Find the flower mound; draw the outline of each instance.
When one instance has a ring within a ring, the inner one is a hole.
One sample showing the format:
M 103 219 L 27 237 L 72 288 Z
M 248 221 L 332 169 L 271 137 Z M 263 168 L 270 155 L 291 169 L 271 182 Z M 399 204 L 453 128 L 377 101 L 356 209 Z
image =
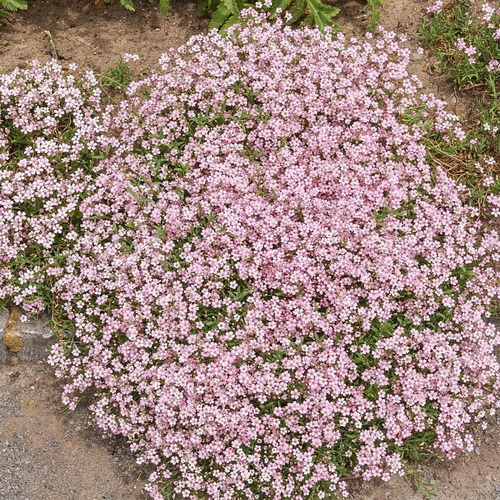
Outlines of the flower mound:
M 128 98 L 114 111 L 109 156 L 100 162 L 92 193 L 81 203 L 81 232 L 53 289 L 75 329 L 72 339 L 54 348 L 50 359 L 58 374 L 71 376 L 63 397 L 72 407 L 87 388 L 98 394 L 92 408 L 98 423 L 106 432 L 127 436 L 141 461 L 155 465 L 148 488 L 154 499 L 177 492 L 186 498 L 241 499 L 328 498 L 334 493 L 346 494 L 345 477 L 383 478 L 402 473 L 402 461 L 417 451 L 434 446 L 449 456 L 472 447 L 471 424 L 479 422 L 498 404 L 498 366 L 494 353 L 496 330 L 483 319 L 499 291 L 492 266 L 498 258 L 499 240 L 494 232 L 479 232 L 473 223 L 474 211 L 463 204 L 459 188 L 444 173 L 429 166 L 421 139 L 428 127 L 451 138 L 461 129 L 436 98 L 420 94 L 418 81 L 406 72 L 409 54 L 389 32 L 373 40 L 345 42 L 313 29 L 291 30 L 250 14 L 244 27 L 232 27 L 225 39 L 215 32 L 192 38 L 184 47 L 161 58 L 161 71 L 132 85 Z

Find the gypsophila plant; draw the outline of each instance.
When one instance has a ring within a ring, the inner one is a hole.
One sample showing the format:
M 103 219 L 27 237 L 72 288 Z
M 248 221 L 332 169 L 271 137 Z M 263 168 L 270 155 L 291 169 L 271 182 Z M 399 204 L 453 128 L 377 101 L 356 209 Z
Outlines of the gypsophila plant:
M 341 34 L 333 40 L 330 28 L 294 30 L 247 10 L 244 24 L 228 28 L 225 38 L 215 31 L 191 38 L 186 45 L 161 57 L 161 70 L 130 84 L 126 100 L 102 114 L 103 135 L 90 180 L 75 207 L 79 215 L 77 230 L 63 231 L 62 263 L 52 262 L 55 321 L 71 329 L 52 350 L 50 361 L 59 376 L 67 377 L 63 400 L 73 409 L 84 392 L 93 392 L 95 421 L 106 432 L 127 437 L 140 462 L 154 466 L 147 488 L 152 498 L 269 499 L 322 499 L 347 494 L 347 479 L 358 477 L 366 480 L 402 474 L 404 463 L 431 451 L 450 457 L 473 448 L 473 432 L 499 405 L 499 367 L 494 350 L 499 341 L 494 326 L 486 322 L 500 292 L 495 266 L 499 258 L 499 234 L 476 224 L 477 210 L 464 203 L 468 191 L 429 161 L 426 137 L 438 134 L 452 143 L 464 133 L 456 117 L 446 111 L 444 102 L 421 92 L 418 79 L 408 74 L 409 51 L 401 46 L 403 38 L 386 32 L 347 42 Z M 30 199 L 37 206 L 37 191 L 18 206 L 14 191 L 6 189 L 2 206 L 31 225 Z M 22 244 L 31 247 L 31 236 L 9 215 L 3 222 Z M 25 120 L 38 119 L 38 107 L 26 107 Z M 1 161 L 12 162 L 8 146 Z M 51 110 L 51 97 L 42 110 Z
M 21 307 L 27 314 L 50 308 L 58 340 L 48 360 L 65 382 L 63 401 L 73 410 L 81 397 L 90 393 L 96 423 L 107 433 L 125 436 L 140 463 L 152 466 L 147 488 L 152 498 L 276 500 L 334 498 L 348 493 L 348 479 L 383 479 L 402 473 L 407 462 L 437 453 L 450 458 L 473 449 L 475 432 L 499 406 L 498 332 L 486 321 L 497 306 L 500 289 L 497 274 L 500 244 L 498 232 L 478 225 L 478 209 L 467 204 L 468 190 L 447 175 L 434 148 L 458 145 L 466 135 L 458 120 L 435 96 L 423 94 L 418 79 L 408 74 L 409 51 L 401 47 L 405 39 L 384 31 L 359 40 L 332 36 L 332 28 L 294 30 L 279 19 L 269 22 L 269 14 L 243 11 L 244 23 L 195 37 L 161 57 L 159 70 L 135 81 L 127 64 L 138 57 L 126 53 L 119 65 L 99 77 L 87 72 L 80 79 L 54 62 L 0 75 L 0 296 L 1 305 Z M 101 92 L 113 89 L 127 93 L 122 101 L 108 105 Z
M 436 156 L 443 164 L 447 164 L 449 172 L 465 181 L 471 190 L 473 203 L 480 206 L 484 204 L 488 197 L 495 201 L 497 212 L 500 205 L 500 183 L 498 163 L 500 152 L 500 7 L 485 0 L 459 0 L 445 4 L 441 1 L 434 2 L 428 9 L 430 16 L 424 20 L 422 27 L 422 36 L 425 43 L 434 51 L 444 68 L 462 90 L 481 91 L 482 95 L 478 103 L 472 126 L 460 143 L 453 146 L 439 145 L 439 149 L 444 150 L 444 154 L 436 150 Z

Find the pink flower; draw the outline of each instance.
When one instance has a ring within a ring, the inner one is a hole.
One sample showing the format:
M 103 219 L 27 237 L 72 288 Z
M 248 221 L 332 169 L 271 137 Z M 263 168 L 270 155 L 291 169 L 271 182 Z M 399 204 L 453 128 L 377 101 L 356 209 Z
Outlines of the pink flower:
M 495 268 L 500 250 L 499 233 L 476 226 L 477 211 L 464 202 L 464 191 L 439 168 L 427 164 L 426 131 L 456 139 L 464 136 L 457 117 L 447 112 L 445 102 L 420 92 L 421 83 L 406 70 L 411 56 L 393 32 L 351 41 L 309 28 L 299 30 L 268 23 L 265 16 L 248 10 L 245 24 L 232 26 L 224 37 L 214 31 L 191 38 L 185 45 L 162 56 L 159 70 L 131 84 L 126 99 L 114 106 L 104 106 L 92 73 L 80 82 L 53 63 L 0 76 L 0 109 L 4 118 L 0 136 L 0 200 L 1 298 L 39 310 L 47 293 L 52 293 L 54 308 L 73 332 L 53 348 L 49 362 L 64 381 L 63 401 L 73 409 L 84 391 L 94 394 L 91 410 L 102 431 L 127 438 L 139 462 L 152 468 L 146 491 L 158 500 L 167 481 L 182 498 L 241 498 L 303 499 L 316 491 L 326 498 L 347 495 L 346 473 L 366 480 L 403 474 L 401 447 L 427 430 L 435 433 L 432 445 L 450 458 L 473 447 L 470 425 L 484 422 L 488 411 L 499 403 L 497 335 L 486 314 L 500 294 Z M 40 265 L 24 265 L 35 254 L 41 254 Z
M 427 5 L 426 12 L 428 13 L 432 13 L 436 14 L 441 12 L 443 7 L 443 0 L 435 0 L 434 3 L 428 6 Z

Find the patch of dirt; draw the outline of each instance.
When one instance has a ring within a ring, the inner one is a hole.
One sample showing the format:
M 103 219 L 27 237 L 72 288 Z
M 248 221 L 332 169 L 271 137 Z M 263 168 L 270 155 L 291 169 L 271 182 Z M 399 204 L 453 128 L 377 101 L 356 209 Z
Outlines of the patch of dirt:
M 16 13 L 0 27 L 0 67 L 9 70 L 19 66 L 24 67 L 27 61 L 34 59 L 46 61 L 55 55 L 46 31 L 50 32 L 58 54 L 63 64 L 76 63 L 82 69 L 90 68 L 97 71 L 102 71 L 116 64 L 124 53 L 138 53 L 141 57 L 141 64 L 145 67 L 155 66 L 159 56 L 169 48 L 180 46 L 191 36 L 206 29 L 208 21 L 197 18 L 195 3 L 183 0 L 172 0 L 166 19 L 160 16 L 157 3 L 152 5 L 148 0 L 134 0 L 136 12 L 130 12 L 124 9 L 117 0 L 100 11 L 96 9 L 93 0 L 34 0 L 27 11 Z
M 140 470 L 121 441 L 102 439 L 100 434 L 89 421 L 89 412 L 83 407 L 73 412 L 64 412 L 60 401 L 61 385 L 55 380 L 51 370 L 46 364 L 33 362 L 10 366 L 6 364 L 0 366 L 0 499 L 6 500 L 142 500 L 146 498 L 142 491 L 144 472 Z

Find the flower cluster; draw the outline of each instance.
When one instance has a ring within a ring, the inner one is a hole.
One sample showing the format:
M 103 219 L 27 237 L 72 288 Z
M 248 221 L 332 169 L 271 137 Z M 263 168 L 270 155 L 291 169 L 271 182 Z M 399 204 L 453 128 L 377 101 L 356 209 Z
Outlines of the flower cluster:
M 443 9 L 444 4 L 444 0 L 434 0 L 434 2 L 428 6 L 427 5 L 426 12 L 430 14 L 435 14 L 440 13 Z
M 464 191 L 440 169 L 429 166 L 424 136 L 431 131 L 451 138 L 464 134 L 456 117 L 446 112 L 444 102 L 422 93 L 420 81 L 406 72 L 410 54 L 392 32 L 351 41 L 312 29 L 294 30 L 249 11 L 244 24 L 231 27 L 223 38 L 216 31 L 194 37 L 184 46 L 161 57 L 160 70 L 130 85 L 127 97 L 112 109 L 103 109 L 98 91 L 90 83 L 71 98 L 57 94 L 67 81 L 55 64 L 33 69 L 43 86 L 15 74 L 4 77 L 4 87 L 11 92 L 16 78 L 26 82 L 27 103 L 44 101 L 19 112 L 13 96 L 4 113 L 34 145 L 38 160 L 31 161 L 31 147 L 13 150 L 10 128 L 5 132 L 1 174 L 8 177 L 18 156 L 29 159 L 15 168 L 33 183 L 45 175 L 50 180 L 21 205 L 7 183 L 3 193 L 6 252 L 17 242 L 21 253 L 44 247 L 49 255 L 47 270 L 58 320 L 72 331 L 53 348 L 50 358 L 58 376 L 68 377 L 62 399 L 73 409 L 84 392 L 92 391 L 95 421 L 106 432 L 127 437 L 140 462 L 154 466 L 147 488 L 154 500 L 176 493 L 187 499 L 307 499 L 347 495 L 346 477 L 387 479 L 403 472 L 404 459 L 416 452 L 435 450 L 450 456 L 473 449 L 473 428 L 499 405 L 499 367 L 494 350 L 500 339 L 486 318 L 500 292 L 494 271 L 500 248 L 498 233 L 475 225 L 476 211 L 463 203 Z M 29 169 L 49 161 L 40 175 Z M 36 279 L 32 273 L 21 278 L 29 283 Z M 2 293 L 18 296 L 16 287 Z M 51 126 L 44 134 L 43 119 Z
M 494 353 L 497 333 L 484 320 L 499 291 L 492 266 L 498 261 L 499 239 L 495 232 L 480 232 L 473 223 L 474 211 L 463 204 L 459 187 L 442 172 L 427 165 L 422 127 L 405 120 L 424 109 L 422 120 L 444 135 L 461 134 L 460 125 L 437 98 L 419 93 L 420 83 L 406 72 L 409 55 L 392 33 L 382 33 L 378 38 L 347 42 L 312 29 L 294 30 L 250 16 L 245 26 L 231 28 L 226 38 L 214 32 L 193 37 L 185 46 L 162 57 L 160 71 L 130 86 L 129 94 L 110 119 L 112 153 L 100 163 L 94 192 L 81 203 L 82 231 L 53 290 L 75 329 L 72 340 L 53 349 L 51 360 L 58 374 L 72 377 L 64 391 L 64 402 L 74 407 L 79 395 L 90 388 L 97 396 L 92 408 L 99 426 L 107 432 L 127 436 L 140 461 L 155 465 L 148 488 L 153 498 L 161 498 L 166 488 L 190 499 L 203 492 L 211 498 L 321 498 L 346 491 L 345 476 L 382 479 L 403 473 L 402 461 L 414 443 L 430 443 L 449 456 L 473 447 L 470 425 L 484 420 L 486 412 L 498 403 L 498 366 Z
M 475 55 L 477 52 L 476 47 L 473 45 L 468 45 L 463 38 L 458 38 L 456 44 L 457 51 L 458 50 L 464 52 L 468 57 L 469 63 L 473 65 L 476 61 Z
M 443 3 L 438 1 L 427 8 L 427 13 L 434 14 L 433 29 L 434 35 L 444 34 L 443 41 L 446 45 L 451 44 L 444 59 L 453 59 L 458 73 L 464 73 L 469 76 L 458 83 L 477 81 L 488 77 L 487 72 L 495 73 L 500 59 L 500 46 L 497 42 L 500 38 L 500 8 L 487 0 L 466 0 L 453 8 L 443 9 Z
M 92 175 L 90 154 L 97 149 L 102 134 L 100 89 L 94 76 L 89 72 L 82 81 L 77 82 L 73 73 L 65 74 L 59 64 L 52 62 L 43 66 L 35 62 L 32 67 L 0 76 L 0 175 L 0 296 L 0 303 L 20 305 L 30 313 L 44 308 L 43 297 L 54 248 L 71 228 L 82 195 Z

